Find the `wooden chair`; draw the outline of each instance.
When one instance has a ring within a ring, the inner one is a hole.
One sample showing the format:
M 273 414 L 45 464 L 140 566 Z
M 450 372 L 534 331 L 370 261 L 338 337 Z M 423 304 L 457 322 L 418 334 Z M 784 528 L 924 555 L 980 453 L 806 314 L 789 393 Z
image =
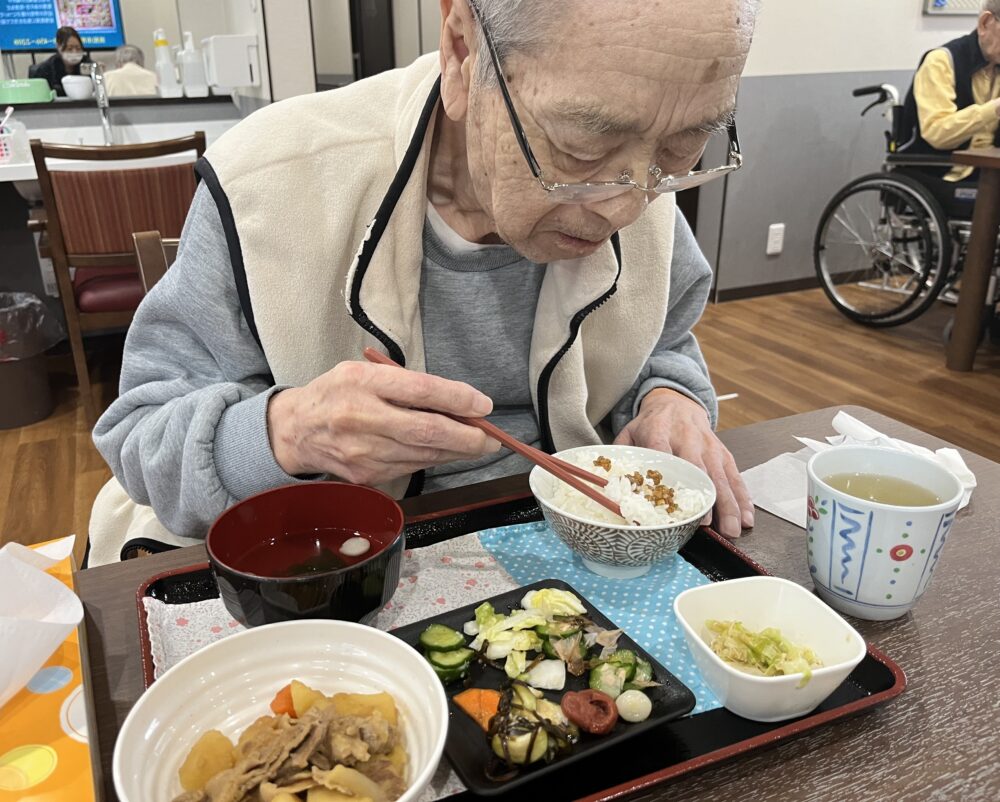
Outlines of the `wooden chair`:
M 177 238 L 162 239 L 159 231 L 146 231 L 133 233 L 134 251 L 136 260 L 145 293 L 148 294 L 152 288 L 163 276 L 171 264 L 175 261 L 179 242 Z
M 205 134 L 199 131 L 189 137 L 132 145 L 108 146 L 70 146 L 31 141 L 32 153 L 47 215 L 46 225 L 48 245 L 62 301 L 81 397 L 89 421 L 94 422 L 97 416 L 83 342 L 84 332 L 126 328 L 146 291 L 137 269 L 132 232 L 156 229 L 171 238 L 178 237 L 197 184 L 191 161 L 174 164 L 79 171 L 48 164 L 47 159 L 89 160 L 107 162 L 144 159 L 190 152 L 197 158 L 205 152 Z

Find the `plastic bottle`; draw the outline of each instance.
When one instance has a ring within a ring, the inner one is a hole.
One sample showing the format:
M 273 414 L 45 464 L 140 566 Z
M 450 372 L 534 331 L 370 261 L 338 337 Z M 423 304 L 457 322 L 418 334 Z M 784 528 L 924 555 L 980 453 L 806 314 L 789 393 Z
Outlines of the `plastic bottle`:
M 195 47 L 192 32 L 184 31 L 184 49 L 179 52 L 178 60 L 184 92 L 187 97 L 206 97 L 209 93 L 204 64 L 201 52 Z
M 166 38 L 164 28 L 154 30 L 155 71 L 158 79 L 158 91 L 160 96 L 166 98 L 176 98 L 182 96 L 183 90 L 177 79 L 175 68 L 171 56 L 169 44 Z
M 18 120 L 9 119 L 5 127 L 7 133 L 11 134 L 10 145 L 12 150 L 11 159 L 11 163 L 28 163 L 32 161 L 28 132 L 24 123 Z

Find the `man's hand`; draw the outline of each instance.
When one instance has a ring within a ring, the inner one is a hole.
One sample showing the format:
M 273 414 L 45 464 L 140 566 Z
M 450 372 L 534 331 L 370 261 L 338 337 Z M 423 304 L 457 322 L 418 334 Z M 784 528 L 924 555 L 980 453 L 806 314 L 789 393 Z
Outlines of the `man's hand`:
M 436 412 L 456 414 L 465 417 L 483 417 L 492 410 L 492 400 L 468 385 L 395 367 L 345 361 L 303 387 L 285 390 L 272 397 L 268 410 L 268 427 L 271 446 L 278 463 L 289 475 L 327 473 L 356 484 L 377 485 L 440 463 L 473 459 L 499 450 L 500 444 L 476 428 L 455 421 Z
M 639 415 L 622 430 L 614 443 L 649 448 L 671 453 L 692 463 L 703 470 L 711 477 L 717 492 L 715 511 L 716 527 L 720 534 L 732 538 L 740 537 L 741 529 L 752 527 L 754 522 L 754 510 L 752 501 L 732 456 L 712 430 L 707 413 L 701 405 L 680 393 L 664 388 L 650 391 L 641 403 Z

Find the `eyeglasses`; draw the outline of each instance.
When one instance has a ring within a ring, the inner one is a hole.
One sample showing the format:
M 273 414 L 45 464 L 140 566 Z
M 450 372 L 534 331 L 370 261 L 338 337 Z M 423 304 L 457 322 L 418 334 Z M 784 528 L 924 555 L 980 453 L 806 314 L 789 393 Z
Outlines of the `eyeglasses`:
M 644 193 L 666 194 L 692 188 L 729 174 L 741 168 L 743 161 L 735 122 L 730 122 L 727 127 L 729 150 L 726 164 L 712 169 L 691 171 L 684 175 L 664 175 L 661 169 L 655 165 L 649 168 L 650 184 L 642 185 L 633 179 L 630 171 L 624 170 L 616 181 L 568 183 L 551 182 L 546 180 L 527 140 L 526 133 L 514 107 L 509 88 L 504 77 L 498 53 L 484 21 L 477 0 L 467 0 L 482 30 L 487 50 L 499 83 L 500 90 L 519 146 L 533 176 L 553 202 L 564 204 L 583 204 L 612 199 L 632 190 L 638 190 Z

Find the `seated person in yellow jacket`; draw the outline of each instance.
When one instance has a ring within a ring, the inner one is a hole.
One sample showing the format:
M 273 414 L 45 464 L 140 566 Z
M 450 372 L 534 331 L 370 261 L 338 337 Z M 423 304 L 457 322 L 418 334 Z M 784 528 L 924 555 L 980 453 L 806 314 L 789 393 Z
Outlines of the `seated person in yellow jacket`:
M 1000 53 L 1000 0 L 985 0 L 975 31 L 924 54 L 904 104 L 898 149 L 899 153 L 937 155 L 948 161 L 952 151 L 1000 144 L 997 134 L 1000 117 L 1000 78 L 997 67 Z M 978 175 L 970 166 L 920 168 L 921 182 L 930 187 L 948 216 L 970 216 Z

